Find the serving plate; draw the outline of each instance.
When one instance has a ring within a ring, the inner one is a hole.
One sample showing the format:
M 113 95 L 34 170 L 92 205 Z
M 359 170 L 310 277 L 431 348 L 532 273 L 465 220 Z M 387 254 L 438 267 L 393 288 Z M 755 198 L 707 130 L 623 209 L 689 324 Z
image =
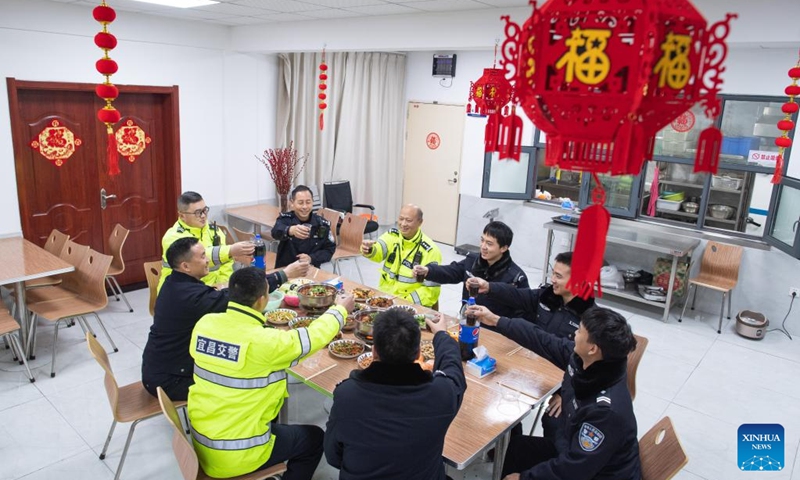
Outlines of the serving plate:
M 297 313 L 295 311 L 288 309 L 275 309 L 277 310 L 272 310 L 265 313 L 266 320 L 271 324 L 281 326 L 289 324 L 293 320 L 297 317 Z
M 328 345 L 328 349 L 330 354 L 338 358 L 347 359 L 355 358 L 362 354 L 366 351 L 366 345 L 360 341 L 349 339 L 342 339 L 340 340 L 335 340 Z

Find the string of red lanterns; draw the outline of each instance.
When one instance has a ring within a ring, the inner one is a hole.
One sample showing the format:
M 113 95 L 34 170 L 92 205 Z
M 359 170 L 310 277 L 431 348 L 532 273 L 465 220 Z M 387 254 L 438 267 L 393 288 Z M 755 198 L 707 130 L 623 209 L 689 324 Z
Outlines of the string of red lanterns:
M 775 171 L 771 181 L 774 185 L 780 183 L 783 173 L 784 160 L 783 156 L 785 149 L 792 146 L 792 141 L 789 137 L 789 133 L 795 128 L 795 124 L 791 119 L 793 114 L 797 113 L 800 107 L 794 100 L 800 93 L 800 85 L 797 84 L 800 79 L 800 57 L 796 65 L 788 71 L 788 75 L 792 80 L 792 84 L 786 87 L 785 92 L 789 97 L 789 101 L 782 106 L 782 111 L 785 115 L 783 119 L 777 122 L 778 129 L 783 131 L 783 135 L 775 140 L 775 144 L 780 148 L 775 167 Z
M 108 175 L 112 176 L 120 174 L 116 140 L 114 133 L 114 125 L 120 120 L 121 115 L 112 104 L 119 94 L 118 88 L 110 82 L 110 77 L 118 71 L 118 65 L 109 55 L 109 51 L 114 49 L 117 45 L 117 40 L 115 36 L 108 32 L 108 25 L 116 19 L 116 11 L 106 4 L 105 0 L 101 0 L 101 4 L 93 9 L 93 18 L 102 24 L 102 31 L 95 35 L 94 39 L 95 45 L 103 50 L 105 56 L 96 62 L 96 70 L 105 77 L 105 81 L 97 86 L 95 90 L 97 95 L 106 101 L 106 105 L 97 112 L 97 118 L 106 125 L 107 133 L 107 151 Z
M 319 104 L 319 128 L 321 132 L 324 128 L 324 111 L 328 106 L 326 102 L 327 96 L 326 89 L 327 91 L 327 86 L 326 82 L 328 78 L 328 74 L 327 73 L 328 67 L 326 63 L 325 52 L 325 46 L 322 51 L 322 58 L 319 67 L 320 71 L 319 78 L 320 82 L 319 87 L 320 93 L 318 94 Z

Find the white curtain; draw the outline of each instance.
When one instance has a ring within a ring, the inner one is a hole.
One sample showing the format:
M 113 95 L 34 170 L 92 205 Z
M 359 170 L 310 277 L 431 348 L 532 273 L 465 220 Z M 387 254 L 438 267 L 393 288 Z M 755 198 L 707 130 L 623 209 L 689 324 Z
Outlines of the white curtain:
M 294 53 L 281 55 L 277 126 L 277 140 L 287 145 L 292 139 L 299 153 L 309 153 L 310 157 L 305 170 L 297 182 L 317 185 L 322 193 L 322 182 L 334 180 L 350 180 L 354 202 L 374 205 L 381 224 L 393 223 L 402 202 L 404 100 L 405 56 L 401 54 L 357 52 L 326 53 L 328 67 L 328 106 L 324 114 L 324 129 L 319 131 L 318 80 L 321 53 Z

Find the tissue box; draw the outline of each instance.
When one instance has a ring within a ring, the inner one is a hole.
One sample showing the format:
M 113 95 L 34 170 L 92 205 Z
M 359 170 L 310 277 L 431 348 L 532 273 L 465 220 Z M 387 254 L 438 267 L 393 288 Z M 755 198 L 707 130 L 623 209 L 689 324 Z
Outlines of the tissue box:
M 482 359 L 472 359 L 466 362 L 465 372 L 477 378 L 482 378 L 496 371 L 496 359 L 487 356 Z

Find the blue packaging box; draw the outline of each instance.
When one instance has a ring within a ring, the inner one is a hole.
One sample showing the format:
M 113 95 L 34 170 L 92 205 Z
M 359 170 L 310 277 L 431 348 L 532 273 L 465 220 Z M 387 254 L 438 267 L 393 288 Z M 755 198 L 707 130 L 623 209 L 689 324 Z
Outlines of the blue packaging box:
M 465 371 L 469 374 L 478 378 L 482 378 L 496 371 L 496 360 L 489 356 L 487 356 L 480 360 L 474 359 L 467 361 Z

